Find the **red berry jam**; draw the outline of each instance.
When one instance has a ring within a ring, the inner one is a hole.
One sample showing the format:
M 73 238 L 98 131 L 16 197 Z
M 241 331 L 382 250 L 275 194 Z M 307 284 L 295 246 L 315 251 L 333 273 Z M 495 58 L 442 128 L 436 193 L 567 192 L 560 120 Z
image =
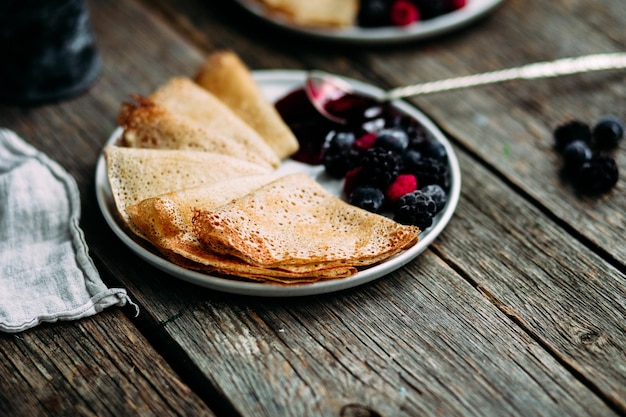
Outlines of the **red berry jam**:
M 277 101 L 275 107 L 285 122 L 291 129 L 298 140 L 300 146 L 299 151 L 291 158 L 297 161 L 313 165 L 321 164 L 325 143 L 330 133 L 338 131 L 351 131 L 358 137 L 380 130 L 387 122 L 398 115 L 398 111 L 389 105 L 382 105 L 369 97 L 357 94 L 347 94 L 326 103 L 326 108 L 329 113 L 344 118 L 348 121 L 346 125 L 334 122 L 321 115 L 310 102 L 304 88 L 298 88 Z

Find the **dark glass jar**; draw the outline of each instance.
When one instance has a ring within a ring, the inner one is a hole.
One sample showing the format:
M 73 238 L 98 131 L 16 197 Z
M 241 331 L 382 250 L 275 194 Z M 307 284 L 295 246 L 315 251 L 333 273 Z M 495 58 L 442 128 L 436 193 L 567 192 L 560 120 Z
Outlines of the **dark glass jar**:
M 0 8 L 0 102 L 4 104 L 39 104 L 57 101 L 75 96 L 87 90 L 97 79 L 102 69 L 102 61 L 98 51 L 85 0 L 1 0 Z

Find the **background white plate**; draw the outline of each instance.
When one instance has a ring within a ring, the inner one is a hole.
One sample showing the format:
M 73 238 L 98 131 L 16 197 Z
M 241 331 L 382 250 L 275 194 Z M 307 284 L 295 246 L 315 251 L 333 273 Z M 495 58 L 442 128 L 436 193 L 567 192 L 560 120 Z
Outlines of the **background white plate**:
M 102 154 L 97 162 L 95 184 L 98 203 L 106 222 L 126 246 L 147 262 L 173 276 L 191 283 L 212 289 L 236 294 L 275 297 L 288 297 L 328 293 L 358 286 L 383 276 L 403 266 L 424 251 L 443 230 L 450 220 L 457 206 L 461 187 L 461 176 L 457 158 L 449 142 L 436 126 L 420 111 L 403 101 L 396 101 L 394 106 L 415 118 L 446 148 L 451 176 L 451 187 L 446 205 L 436 217 L 432 226 L 421 233 L 419 242 L 411 248 L 380 264 L 367 268 L 348 278 L 291 286 L 283 286 L 234 280 L 215 276 L 185 269 L 172 263 L 158 255 L 147 243 L 140 243 L 130 236 L 117 214 L 106 172 L 105 160 Z M 306 71 L 265 70 L 252 72 L 256 81 L 269 99 L 275 101 L 291 91 L 304 85 Z M 321 166 L 311 166 L 287 159 L 278 169 L 287 172 L 304 172 L 310 175 L 336 195 L 341 195 L 341 181 L 327 179 Z M 357 91 L 382 96 L 382 89 L 351 79 L 343 78 L 354 86 Z M 119 136 L 121 132 L 119 127 L 110 137 L 106 144 L 113 143 Z
M 340 29 L 312 28 L 295 25 L 279 15 L 271 11 L 257 0 L 235 0 L 241 7 L 262 20 L 276 27 L 315 38 L 337 42 L 357 44 L 380 44 L 397 43 L 425 39 L 453 31 L 469 24 L 490 13 L 505 0 L 468 0 L 467 5 L 462 8 L 443 15 L 416 23 L 406 27 L 391 27 L 369 28 L 354 26 Z

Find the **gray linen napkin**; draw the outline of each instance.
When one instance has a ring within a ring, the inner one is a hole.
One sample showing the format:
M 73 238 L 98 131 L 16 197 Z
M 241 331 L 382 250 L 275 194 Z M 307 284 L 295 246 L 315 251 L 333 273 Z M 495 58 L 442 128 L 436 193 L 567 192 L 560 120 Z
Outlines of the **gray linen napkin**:
M 80 209 L 79 193 L 74 178 L 59 165 L 24 141 L 11 131 L 0 128 L 0 331 L 19 332 L 45 322 L 55 322 L 59 320 L 73 320 L 93 315 L 110 306 L 124 306 L 127 302 L 138 308 L 128 297 L 124 289 L 114 288 L 109 289 L 103 282 L 89 255 L 82 231 L 79 227 Z

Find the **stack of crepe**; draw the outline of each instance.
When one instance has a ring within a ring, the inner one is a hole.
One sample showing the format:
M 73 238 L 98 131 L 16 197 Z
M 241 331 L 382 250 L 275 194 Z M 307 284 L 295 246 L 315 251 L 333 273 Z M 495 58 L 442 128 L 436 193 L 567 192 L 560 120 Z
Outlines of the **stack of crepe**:
M 147 97 L 135 96 L 135 103 L 123 103 L 119 117 L 122 133 L 118 142 L 104 149 L 108 177 L 116 207 L 123 224 L 138 238 L 148 242 L 160 253 L 172 262 L 186 268 L 241 279 L 278 284 L 296 284 L 348 277 L 355 274 L 359 268 L 382 261 L 417 243 L 419 230 L 415 227 L 401 225 L 385 217 L 351 206 L 328 192 L 305 174 L 280 175 L 276 169 L 282 160 L 298 150 L 297 142 L 272 105 L 264 99 L 246 66 L 230 50 L 209 56 L 194 80 L 183 77 L 173 78 Z

